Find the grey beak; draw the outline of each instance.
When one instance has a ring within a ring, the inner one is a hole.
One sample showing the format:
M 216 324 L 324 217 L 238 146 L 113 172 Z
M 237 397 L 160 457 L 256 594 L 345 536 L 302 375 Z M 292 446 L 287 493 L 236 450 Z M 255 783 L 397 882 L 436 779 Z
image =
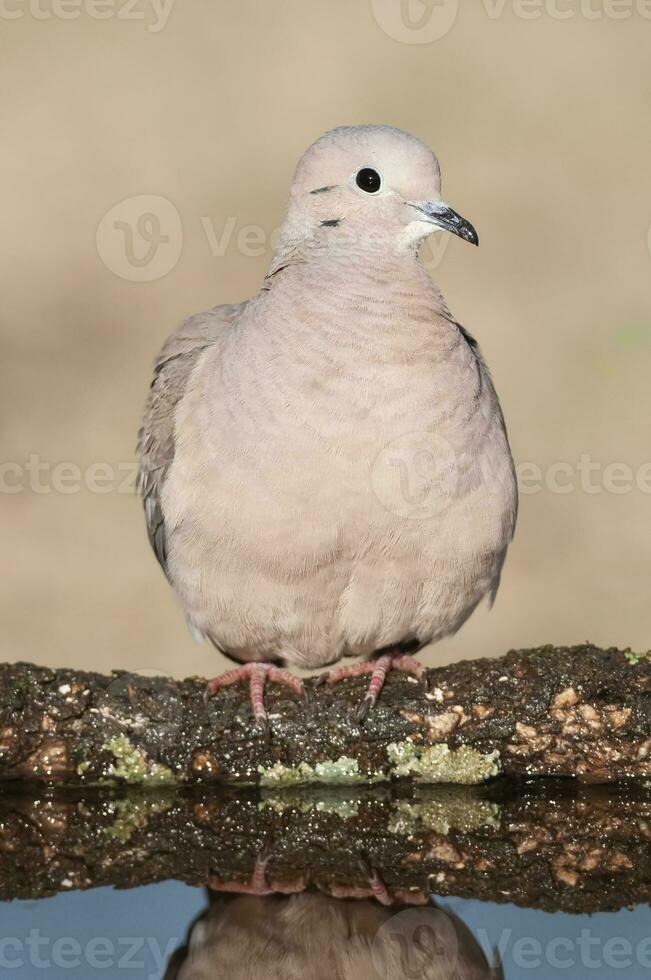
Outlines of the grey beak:
M 425 202 L 421 203 L 407 202 L 413 207 L 425 215 L 428 221 L 434 225 L 450 232 L 475 245 L 479 244 L 478 234 L 472 224 L 443 202 Z

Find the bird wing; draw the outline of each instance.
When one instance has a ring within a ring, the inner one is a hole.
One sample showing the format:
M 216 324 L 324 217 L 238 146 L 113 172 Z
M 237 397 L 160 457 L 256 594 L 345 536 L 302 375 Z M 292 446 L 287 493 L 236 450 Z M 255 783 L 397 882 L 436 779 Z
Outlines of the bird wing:
M 138 478 L 138 490 L 143 499 L 149 540 L 160 564 L 168 577 L 166 533 L 161 503 L 162 487 L 174 456 L 176 407 L 184 394 L 191 374 L 202 353 L 212 346 L 220 334 L 240 315 L 245 303 L 233 305 L 224 305 L 188 318 L 166 341 L 154 364 L 154 372 L 139 433 L 137 450 L 140 458 Z

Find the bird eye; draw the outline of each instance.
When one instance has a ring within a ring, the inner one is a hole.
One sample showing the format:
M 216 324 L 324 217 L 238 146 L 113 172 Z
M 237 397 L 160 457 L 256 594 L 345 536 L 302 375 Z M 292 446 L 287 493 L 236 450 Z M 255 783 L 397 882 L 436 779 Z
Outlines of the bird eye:
M 374 194 L 381 188 L 381 178 L 377 171 L 371 168 L 363 168 L 356 174 L 356 183 L 359 188 L 368 193 Z

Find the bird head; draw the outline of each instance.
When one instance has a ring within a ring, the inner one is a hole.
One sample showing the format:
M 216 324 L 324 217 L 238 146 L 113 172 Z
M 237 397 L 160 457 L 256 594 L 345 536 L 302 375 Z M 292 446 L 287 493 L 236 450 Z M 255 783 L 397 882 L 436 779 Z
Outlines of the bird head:
M 307 244 L 322 250 L 332 248 L 366 251 L 370 247 L 393 252 L 402 252 L 417 248 L 421 241 L 436 230 L 446 230 L 473 244 L 478 244 L 478 237 L 474 227 L 441 199 L 440 167 L 437 158 L 425 144 L 410 134 L 389 126 L 366 125 L 337 128 L 327 133 L 310 146 L 298 164 L 291 189 L 288 211 L 280 240 L 285 250 Z

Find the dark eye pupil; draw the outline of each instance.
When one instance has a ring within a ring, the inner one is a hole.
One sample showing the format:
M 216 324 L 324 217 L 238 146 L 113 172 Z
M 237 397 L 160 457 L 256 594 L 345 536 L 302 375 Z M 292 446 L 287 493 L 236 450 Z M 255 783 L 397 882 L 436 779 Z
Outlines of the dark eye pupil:
M 356 182 L 358 187 L 368 193 L 375 193 L 380 189 L 381 183 L 380 175 L 373 168 L 363 168 L 357 173 Z

